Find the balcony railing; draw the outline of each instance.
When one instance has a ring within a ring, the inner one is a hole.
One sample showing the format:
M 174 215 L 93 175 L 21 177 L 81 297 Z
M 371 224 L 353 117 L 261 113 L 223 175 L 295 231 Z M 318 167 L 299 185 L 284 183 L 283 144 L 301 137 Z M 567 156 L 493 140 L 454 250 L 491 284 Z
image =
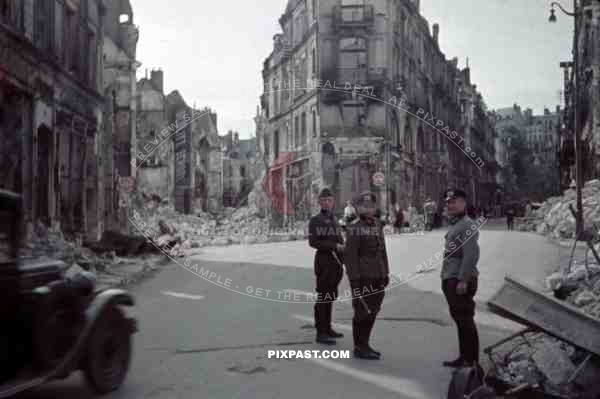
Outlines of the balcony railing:
M 336 6 L 334 9 L 334 28 L 353 27 L 371 25 L 374 21 L 374 10 L 372 5 L 349 5 L 347 6 Z

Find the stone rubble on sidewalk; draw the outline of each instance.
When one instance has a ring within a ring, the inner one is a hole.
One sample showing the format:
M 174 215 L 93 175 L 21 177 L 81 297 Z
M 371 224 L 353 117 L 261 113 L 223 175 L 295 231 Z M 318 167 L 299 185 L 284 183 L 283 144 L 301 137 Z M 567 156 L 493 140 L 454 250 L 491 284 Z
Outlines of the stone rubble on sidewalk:
M 530 332 L 525 334 L 526 340 L 521 337 L 517 337 L 503 344 L 494 350 L 494 356 L 498 378 L 512 386 L 528 383 L 533 385 L 537 384 L 545 393 L 570 397 L 580 394 L 593 387 L 600 377 L 600 368 L 597 357 L 582 365 L 587 353 L 574 347 L 543 332 Z M 570 381 L 579 366 L 583 366 L 575 378 Z
M 125 286 L 139 280 L 158 267 L 157 265 L 165 256 L 157 253 L 153 254 L 146 250 L 144 254 L 139 252 L 141 244 L 139 240 L 129 240 L 117 248 L 119 252 L 132 252 L 125 256 L 117 256 L 117 250 L 109 248 L 101 249 L 109 243 L 110 233 L 104 242 L 96 243 L 95 251 L 83 245 L 82 241 L 75 239 L 69 241 L 58 228 L 49 228 L 40 223 L 35 226 L 28 238 L 20 253 L 21 257 L 37 259 L 44 258 L 61 260 L 68 267 L 65 271 L 67 278 L 83 271 L 91 272 L 96 276 L 98 288 L 105 288 L 117 286 Z

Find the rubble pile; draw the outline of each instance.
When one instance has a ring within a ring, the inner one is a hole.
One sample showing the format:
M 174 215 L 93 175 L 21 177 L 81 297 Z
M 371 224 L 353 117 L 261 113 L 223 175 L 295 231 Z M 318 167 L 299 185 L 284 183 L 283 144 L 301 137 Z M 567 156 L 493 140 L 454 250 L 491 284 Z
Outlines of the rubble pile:
M 594 262 L 590 261 L 586 267 L 584 263 L 575 261 L 569 273 L 556 272 L 546 278 L 546 285 L 549 290 L 566 292 L 566 296 L 565 300 L 569 303 L 579 308 L 589 316 L 600 319 L 600 265 Z
M 222 215 L 216 216 L 205 213 L 199 213 L 195 215 L 187 215 L 176 212 L 171 206 L 162 205 L 134 215 L 133 221 L 139 231 L 143 232 L 145 236 L 153 240 L 158 247 L 167 247 L 177 256 L 184 256 L 190 249 L 208 246 L 221 246 L 233 244 L 250 244 L 296 240 L 300 240 L 306 237 L 305 230 L 306 222 L 300 221 L 282 228 L 270 228 L 269 219 L 261 217 L 260 209 L 255 205 L 239 208 L 226 208 Z
M 575 220 L 569 209 L 569 205 L 575 207 L 576 193 L 575 189 L 570 189 L 564 192 L 563 196 L 550 198 L 543 203 L 540 208 L 534 211 L 531 217 L 516 219 L 516 229 L 523 231 L 535 231 L 540 234 L 547 235 L 555 239 L 569 239 L 574 237 L 575 225 Z M 600 180 L 587 181 L 582 189 L 583 219 L 587 226 L 600 226 Z
M 144 248 L 137 240 L 137 251 L 133 253 L 122 252 L 123 257 L 117 255 L 117 252 L 102 241 L 91 248 L 85 247 L 81 239 L 69 239 L 56 227 L 49 228 L 39 222 L 30 233 L 21 249 L 20 256 L 25 259 L 37 259 L 42 258 L 62 260 L 67 266 L 66 272 L 68 276 L 83 270 L 91 272 L 97 276 L 100 287 L 125 285 L 135 281 L 144 276 L 147 272 L 155 269 L 158 257 L 147 250 L 139 250 Z
M 600 367 L 597 363 L 597 358 L 583 364 L 588 353 L 542 332 L 530 332 L 506 342 L 494 350 L 494 362 L 496 366 L 496 377 L 512 386 L 516 386 L 526 383 L 537 386 L 546 393 L 566 397 L 575 397 L 592 388 L 600 375 Z

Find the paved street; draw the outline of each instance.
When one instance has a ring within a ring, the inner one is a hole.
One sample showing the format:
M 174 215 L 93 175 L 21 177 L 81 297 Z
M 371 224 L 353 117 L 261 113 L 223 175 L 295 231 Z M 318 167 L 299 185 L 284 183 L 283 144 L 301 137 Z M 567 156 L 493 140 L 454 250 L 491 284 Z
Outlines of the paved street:
M 312 326 L 312 303 L 269 300 L 236 293 L 207 281 L 172 263 L 156 276 L 133 289 L 138 302 L 134 314 L 138 317 L 141 331 L 135 337 L 134 361 L 126 384 L 109 398 L 291 398 L 321 397 L 351 399 L 368 397 L 387 398 L 444 398 L 451 371 L 440 366 L 442 360 L 454 357 L 457 351 L 455 332 L 441 294 L 438 270 L 415 275 L 416 265 L 425 261 L 440 248 L 444 232 L 438 229 L 423 236 L 392 236 L 387 239 L 393 274 L 403 273 L 414 278 L 388 292 L 380 320 L 375 324 L 373 346 L 383 352 L 382 360 L 373 362 L 348 359 L 267 359 L 267 350 L 287 350 L 328 349 L 315 344 Z M 480 304 L 477 318 L 483 347 L 507 335 L 517 326 L 486 312 L 484 303 L 500 285 L 504 274 L 513 274 L 526 281 L 541 284 L 545 274 L 557 264 L 558 256 L 564 253 L 542 237 L 528 233 L 504 232 L 501 225 L 487 225 L 481 233 L 480 290 L 477 298 Z M 244 284 L 271 290 L 301 293 L 313 291 L 312 251 L 305 241 L 263 245 L 207 248 L 195 258 L 199 264 L 232 281 L 232 285 Z M 28 394 L 23 398 L 84 398 L 93 397 L 77 374 L 68 380 L 48 385 Z M 338 330 L 346 334 L 336 349 L 352 350 L 351 327 L 352 308 L 349 301 L 336 302 L 334 315 Z M 348 288 L 345 277 L 340 291 Z

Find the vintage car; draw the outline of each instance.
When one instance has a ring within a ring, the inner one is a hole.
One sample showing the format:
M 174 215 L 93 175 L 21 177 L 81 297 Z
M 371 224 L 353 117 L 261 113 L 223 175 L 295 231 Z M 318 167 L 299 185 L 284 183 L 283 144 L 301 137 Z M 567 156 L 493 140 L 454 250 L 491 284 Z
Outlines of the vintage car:
M 95 290 L 95 275 L 85 272 L 69 275 L 63 262 L 46 259 L 27 259 L 18 256 L 22 238 L 21 197 L 15 193 L 0 190 L 0 301 L 0 357 L 0 398 L 7 398 L 51 380 L 65 378 L 77 370 L 82 370 L 91 387 L 100 395 L 118 389 L 127 375 L 132 353 L 132 335 L 137 329 L 135 319 L 127 316 L 124 306 L 134 306 L 133 296 L 120 289 Z

